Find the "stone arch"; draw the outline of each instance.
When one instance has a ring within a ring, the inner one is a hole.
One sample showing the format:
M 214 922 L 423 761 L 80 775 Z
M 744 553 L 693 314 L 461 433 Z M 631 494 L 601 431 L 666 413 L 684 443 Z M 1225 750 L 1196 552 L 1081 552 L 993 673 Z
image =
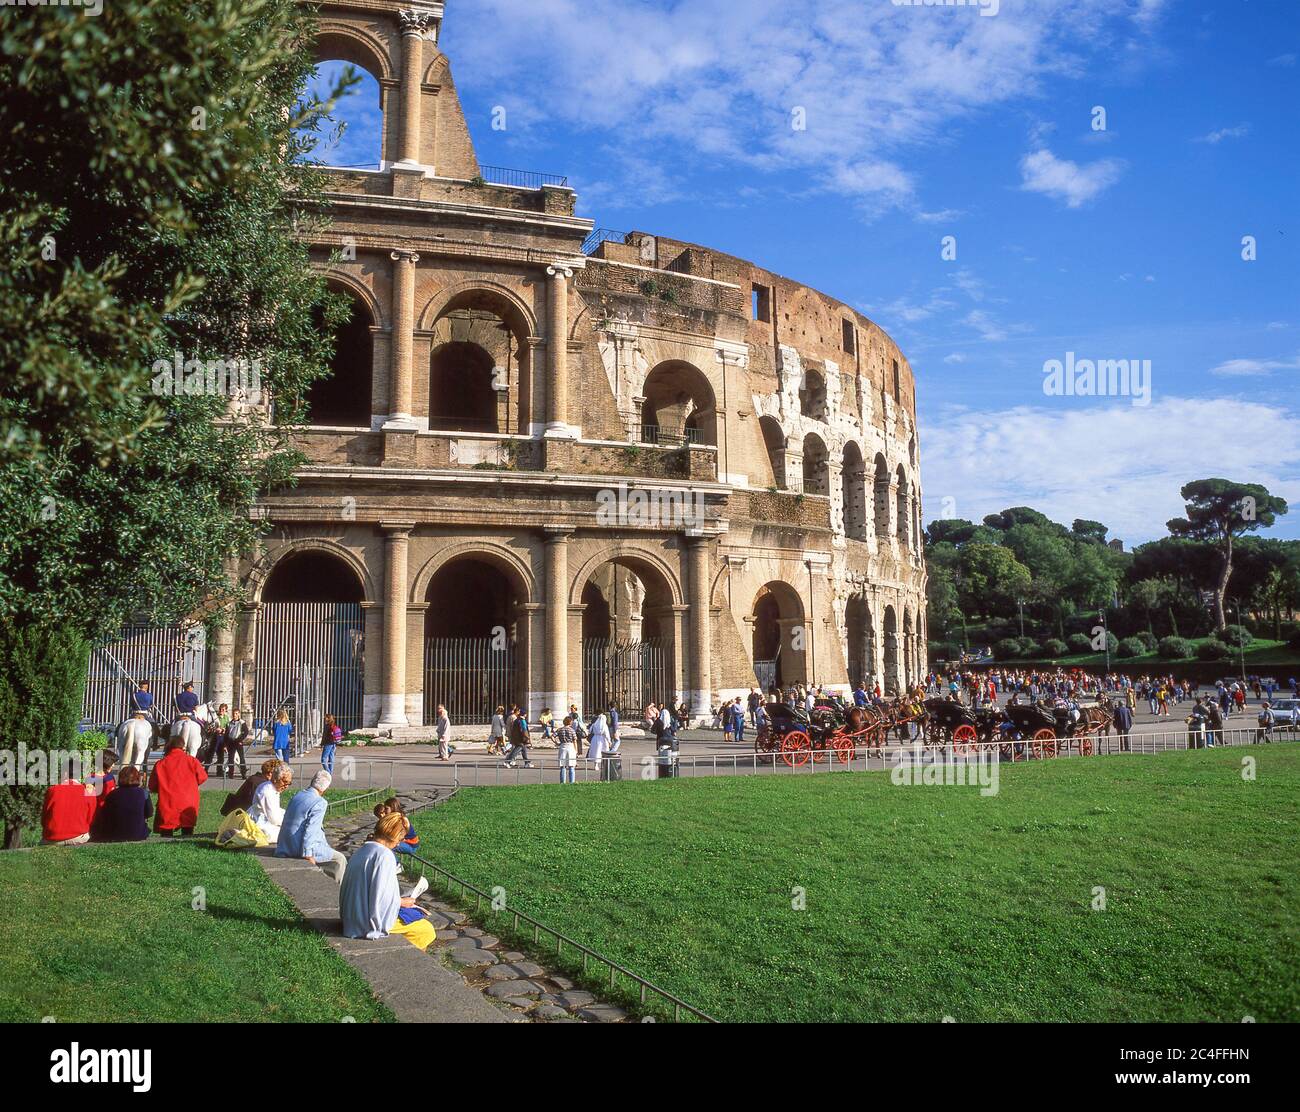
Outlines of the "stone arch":
M 394 80 L 394 75 L 388 50 L 379 39 L 353 24 L 334 21 L 322 21 L 319 25 L 315 43 L 317 62 L 338 60 L 348 62 L 364 70 L 381 83 Z
M 685 605 L 678 572 L 663 557 L 632 542 L 620 542 L 606 547 L 586 560 L 578 570 L 569 587 L 569 606 L 581 606 L 583 590 L 593 575 L 608 562 L 622 563 L 636 570 L 640 566 L 659 579 L 666 588 L 672 606 L 679 607 Z
M 301 538 L 279 545 L 272 551 L 268 551 L 249 572 L 247 579 L 250 597 L 260 605 L 267 582 L 275 570 L 286 558 L 307 553 L 323 553 L 340 560 L 356 575 L 361 584 L 364 602 L 373 602 L 378 598 L 375 586 L 362 559 L 350 549 L 339 543 L 321 538 Z
M 848 645 L 846 653 L 849 683 L 854 687 L 875 674 L 875 631 L 870 606 L 865 595 L 857 594 L 848 600 L 845 615 L 845 626 Z
M 714 445 L 718 443 L 716 399 L 712 383 L 698 366 L 683 359 L 671 359 L 658 364 L 649 371 L 639 392 L 643 398 L 641 420 L 641 439 L 651 443 L 687 439 L 695 443 Z
M 792 585 L 776 579 L 765 584 L 757 592 L 750 610 L 751 634 L 751 652 L 756 678 L 763 689 L 806 681 L 807 632 L 804 628 L 805 610 L 802 598 Z
M 369 285 L 350 273 L 335 266 L 324 265 L 317 268 L 329 287 L 344 291 L 350 294 L 365 307 L 371 318 L 373 328 L 380 331 L 388 330 L 389 325 L 385 315 L 384 308 Z
M 469 280 L 448 286 L 434 293 L 426 302 L 418 317 L 417 329 L 423 331 L 431 330 L 441 318 L 460 308 L 476 308 L 494 312 L 511 325 L 520 341 L 537 337 L 539 333 L 536 315 L 532 309 L 515 290 L 503 284 L 486 280 Z
M 911 502 L 908 477 L 904 467 L 900 462 L 895 473 L 895 528 L 898 541 L 903 549 L 911 549 Z
M 890 489 L 890 478 L 889 469 L 883 454 L 879 453 L 875 456 L 874 465 L 873 490 L 875 535 L 879 541 L 887 540 L 891 534 L 891 520 L 889 499 Z
M 827 389 L 825 377 L 818 370 L 806 369 L 799 393 L 800 412 L 803 417 L 816 421 L 825 421 L 827 409 Z
M 495 282 L 463 282 L 436 293 L 427 303 L 421 315 L 421 329 L 432 333 L 428 362 L 429 386 L 428 418 L 431 428 L 447 431 L 526 433 L 530 426 L 533 373 L 533 345 L 537 324 L 532 311 L 514 291 Z
M 848 537 L 863 541 L 867 540 L 868 522 L 868 508 L 866 494 L 866 466 L 861 448 L 854 440 L 848 440 L 843 447 L 841 479 L 844 531 Z
M 412 579 L 409 600 L 412 605 L 424 602 L 433 578 L 447 565 L 463 559 L 474 559 L 494 566 L 512 580 L 521 604 L 531 603 L 536 593 L 535 579 L 526 561 L 505 545 L 482 541 L 463 541 L 441 549 L 427 561 Z
M 902 678 L 900 664 L 900 646 L 898 621 L 896 609 L 892 604 L 885 606 L 883 620 L 884 652 L 884 686 L 897 692 L 901 689 Z
M 765 415 L 760 418 L 759 425 L 773 473 L 774 485 L 779 489 L 789 489 L 786 471 L 786 455 L 787 441 L 785 433 L 777 419 L 769 415 Z
M 349 317 L 332 331 L 334 351 L 330 363 L 330 373 L 308 385 L 304 397 L 307 425 L 322 427 L 372 428 L 374 406 L 373 401 L 375 361 L 374 335 L 376 327 L 370 299 L 360 292 L 355 281 L 342 281 L 332 275 L 326 277 L 327 285 L 347 297 L 350 307 Z M 316 326 L 323 336 L 326 331 L 323 311 L 317 309 L 315 313 Z
M 829 452 L 824 440 L 816 433 L 810 432 L 805 437 L 803 443 L 803 493 L 825 496 L 830 496 Z

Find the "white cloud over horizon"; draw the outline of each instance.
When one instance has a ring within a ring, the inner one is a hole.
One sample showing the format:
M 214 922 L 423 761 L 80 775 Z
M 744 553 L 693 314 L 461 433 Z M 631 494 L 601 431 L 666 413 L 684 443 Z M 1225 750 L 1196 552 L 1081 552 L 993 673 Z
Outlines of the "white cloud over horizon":
M 1296 436 L 1297 417 L 1273 405 L 1232 399 L 1204 400 L 1164 396 L 1147 407 L 1135 407 L 1122 400 L 1089 406 L 1024 406 L 995 411 L 949 410 L 921 418 L 921 467 L 927 524 L 938 516 L 946 498 L 955 500 L 955 516 L 976 521 L 1010 506 L 1027 505 L 1068 526 L 1077 517 L 1101 521 L 1130 546 L 1166 535 L 1165 522 L 1185 512 L 1178 490 L 1191 479 L 1218 476 L 1260 483 L 1300 508 L 1300 437 Z M 1271 535 L 1296 535 L 1298 525 L 1283 517 Z
M 1041 148 L 1025 156 L 1021 161 L 1022 189 L 1029 192 L 1037 192 L 1064 202 L 1070 208 L 1078 208 L 1095 199 L 1120 179 L 1125 164 L 1119 159 L 1105 159 L 1083 165 L 1067 159 L 1060 159 L 1047 148 Z

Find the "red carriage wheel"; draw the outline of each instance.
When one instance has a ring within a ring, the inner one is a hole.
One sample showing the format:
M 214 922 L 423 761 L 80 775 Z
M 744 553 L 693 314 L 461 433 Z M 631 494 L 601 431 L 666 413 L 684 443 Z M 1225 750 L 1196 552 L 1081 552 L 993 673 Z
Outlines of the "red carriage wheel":
M 1094 746 L 1090 737 L 1081 737 L 1078 742 L 1078 749 L 1081 756 L 1091 756 L 1094 752 Z
M 1057 743 L 1054 731 L 1045 728 L 1037 731 L 1033 736 L 1032 752 L 1036 758 L 1055 757 L 1057 753 Z
M 856 757 L 856 750 L 854 740 L 850 735 L 838 734 L 832 737 L 831 742 L 836 758 L 841 764 L 848 764 Z
M 965 756 L 977 751 L 976 745 L 978 736 L 975 727 L 967 724 L 963 724 L 955 729 L 952 736 L 955 755 Z
M 808 762 L 812 745 L 809 735 L 802 731 L 794 731 L 782 737 L 780 745 L 783 760 L 792 767 L 801 767 Z

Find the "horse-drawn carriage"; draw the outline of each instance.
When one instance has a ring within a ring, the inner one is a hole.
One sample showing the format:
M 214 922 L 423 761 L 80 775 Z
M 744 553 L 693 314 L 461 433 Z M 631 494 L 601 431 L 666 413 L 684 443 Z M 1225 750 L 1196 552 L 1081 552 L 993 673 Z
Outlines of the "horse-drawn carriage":
M 1065 705 L 1050 707 L 1037 703 L 1007 705 L 1004 713 L 1014 735 L 1013 759 L 1021 759 L 1017 754 L 1023 752 L 1023 744 L 1027 743 L 1031 755 L 1036 758 L 1054 757 L 1072 747 L 1080 756 L 1091 756 L 1095 751 L 1094 739 L 1109 732 L 1112 712 L 1104 698 L 1097 705 L 1081 708 L 1078 719 L 1074 720 L 1069 709 Z
M 849 764 L 855 757 L 860 746 L 868 756 L 883 757 L 884 740 L 892 723 L 888 716 L 871 708 L 844 707 L 833 703 L 819 703 L 810 714 L 801 708 L 779 703 L 766 705 L 767 723 L 755 734 L 755 753 L 777 754 L 791 767 L 801 767 L 811 760 L 819 764 L 833 755 L 840 764 Z
M 927 747 L 944 747 L 951 745 L 955 756 L 967 756 L 977 754 L 979 745 L 992 742 L 998 733 L 1001 717 L 996 711 L 970 709 L 960 702 L 946 698 L 932 698 L 923 703 L 923 736 Z

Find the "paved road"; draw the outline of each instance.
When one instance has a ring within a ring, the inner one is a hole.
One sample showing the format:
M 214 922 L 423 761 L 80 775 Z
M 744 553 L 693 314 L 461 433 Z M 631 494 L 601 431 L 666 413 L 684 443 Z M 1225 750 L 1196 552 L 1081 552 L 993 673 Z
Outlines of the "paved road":
M 538 743 L 529 751 L 536 768 L 505 768 L 501 759 L 487 756 L 482 745 L 463 738 L 450 762 L 438 761 L 436 747 L 425 745 L 375 746 L 338 749 L 335 772 L 337 786 L 365 789 L 390 785 L 399 790 L 482 785 L 508 785 L 559 781 L 555 748 Z M 680 735 L 679 774 L 684 777 L 741 774 L 796 775 L 846 767 L 837 763 L 811 762 L 799 768 L 753 751 L 751 730 L 743 744 L 725 742 L 719 730 L 689 730 Z M 1187 747 L 1187 731 L 1183 720 L 1192 704 L 1171 707 L 1169 716 L 1156 718 L 1142 705 L 1137 713 L 1132 741 L 1132 751 L 1149 753 Z M 625 729 L 621 750 L 623 779 L 653 779 L 659 774 L 652 740 L 638 729 Z M 867 757 L 861 749 L 850 767 L 855 770 L 890 768 L 901 761 L 914 762 L 916 751 L 892 740 L 883 757 Z M 1227 744 L 1249 744 L 1253 739 L 1257 707 L 1252 703 L 1244 714 L 1230 716 L 1226 721 Z M 301 783 L 320 767 L 318 749 L 293 762 L 297 781 Z M 599 779 L 599 771 L 582 760 L 576 774 L 580 781 Z M 1099 753 L 1120 752 L 1118 737 L 1113 735 L 1097 743 Z M 206 787 L 226 791 L 231 785 L 220 776 L 213 776 Z M 267 750 L 250 753 L 253 768 L 271 754 Z M 1278 739 L 1298 740 L 1300 735 L 1285 732 Z M 923 752 L 921 760 L 933 760 L 936 754 Z

